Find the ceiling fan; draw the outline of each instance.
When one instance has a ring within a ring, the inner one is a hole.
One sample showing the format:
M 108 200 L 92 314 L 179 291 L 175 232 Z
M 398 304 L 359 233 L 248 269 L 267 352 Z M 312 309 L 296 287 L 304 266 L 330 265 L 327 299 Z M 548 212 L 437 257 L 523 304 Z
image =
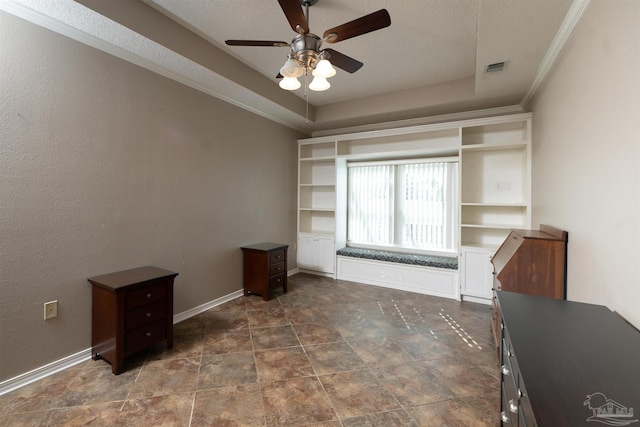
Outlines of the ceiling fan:
M 322 38 L 310 32 L 309 27 L 309 7 L 315 5 L 319 0 L 278 0 L 281 7 L 291 27 L 297 34 L 290 43 L 281 41 L 245 40 L 226 40 L 226 44 L 230 46 L 248 46 L 289 47 L 290 51 L 287 60 L 276 77 L 281 78 L 280 85 L 283 89 L 292 90 L 298 89 L 301 85 L 297 78 L 303 75 L 307 76 L 311 72 L 314 78 L 309 88 L 316 91 L 329 89 L 330 85 L 326 79 L 336 74 L 333 65 L 352 74 L 363 66 L 362 62 L 329 48 L 322 50 L 322 42 L 334 43 L 381 29 L 389 26 L 391 22 L 389 13 L 385 8 L 354 20 L 327 30 L 323 34 Z

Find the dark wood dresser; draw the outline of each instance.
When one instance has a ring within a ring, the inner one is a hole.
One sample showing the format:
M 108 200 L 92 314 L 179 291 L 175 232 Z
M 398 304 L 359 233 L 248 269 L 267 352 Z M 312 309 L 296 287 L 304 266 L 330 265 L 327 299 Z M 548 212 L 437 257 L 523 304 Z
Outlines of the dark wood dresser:
M 271 289 L 282 287 L 284 292 L 287 292 L 287 253 L 288 245 L 265 242 L 241 247 L 243 255 L 243 277 L 244 295 L 248 295 L 252 293 L 261 295 L 264 301 L 268 301 L 270 297 L 269 293 Z
M 502 314 L 501 341 L 501 425 L 553 427 L 567 426 L 640 425 L 640 332 L 615 313 L 603 306 L 509 292 L 497 291 L 497 300 Z
M 491 326 L 496 348 L 500 346 L 500 314 L 495 292 L 500 290 L 561 299 L 566 299 L 566 261 L 568 233 L 564 231 L 545 225 L 541 225 L 539 230 L 512 230 L 491 259 L 494 269 L 493 300 L 491 308 Z
M 144 349 L 160 341 L 166 340 L 168 349 L 173 347 L 173 282 L 178 273 L 151 266 L 137 268 L 88 278 L 92 286 L 92 359 L 104 359 L 111 363 L 113 374 L 119 374 L 123 372 L 125 357 Z

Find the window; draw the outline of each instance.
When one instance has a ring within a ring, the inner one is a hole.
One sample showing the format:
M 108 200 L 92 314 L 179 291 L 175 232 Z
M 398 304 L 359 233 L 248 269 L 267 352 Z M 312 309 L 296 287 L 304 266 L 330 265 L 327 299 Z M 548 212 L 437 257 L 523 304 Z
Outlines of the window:
M 358 163 L 348 163 L 348 213 L 347 224 L 349 245 L 356 246 L 411 251 L 430 251 L 447 252 L 456 251 L 457 209 L 457 186 L 458 164 L 456 159 L 429 159 L 419 160 L 413 160 Z

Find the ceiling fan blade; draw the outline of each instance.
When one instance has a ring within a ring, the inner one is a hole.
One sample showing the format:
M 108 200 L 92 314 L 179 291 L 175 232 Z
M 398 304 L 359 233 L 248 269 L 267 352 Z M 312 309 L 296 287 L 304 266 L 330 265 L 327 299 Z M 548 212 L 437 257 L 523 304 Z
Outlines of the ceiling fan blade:
M 273 41 L 251 40 L 226 40 L 225 43 L 230 46 L 257 46 L 278 47 L 282 47 L 289 46 L 289 44 L 283 41 Z
M 328 43 L 334 43 L 374 31 L 390 26 L 391 22 L 389 13 L 385 8 L 378 11 L 325 31 L 323 36 Z
M 363 63 L 348 56 L 332 49 L 324 49 L 323 52 L 328 52 L 330 56 L 329 55 L 329 60 L 331 64 L 341 69 L 350 73 L 353 73 L 359 70 L 363 65 Z
M 301 4 L 299 0 L 278 0 L 279 3 L 291 27 L 296 33 L 300 33 L 305 34 L 309 32 L 308 22 L 303 10 Z

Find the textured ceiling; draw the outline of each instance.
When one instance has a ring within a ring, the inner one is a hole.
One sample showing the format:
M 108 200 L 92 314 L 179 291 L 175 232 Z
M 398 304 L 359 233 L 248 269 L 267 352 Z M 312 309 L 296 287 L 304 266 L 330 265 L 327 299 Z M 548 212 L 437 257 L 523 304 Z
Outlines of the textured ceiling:
M 275 77 L 286 58 L 288 49 L 271 47 L 228 47 L 224 39 L 290 40 L 295 36 L 276 0 L 59 0 L 55 2 L 40 0 L 2 0 L 4 5 L 16 5 L 41 14 L 47 19 L 72 28 L 73 37 L 85 42 L 81 33 L 86 33 L 97 47 L 292 127 L 307 131 L 364 125 L 389 120 L 409 120 L 433 115 L 518 105 L 530 91 L 548 52 L 572 7 L 572 0 L 321 0 L 310 8 L 310 30 L 319 36 L 327 29 L 383 8 L 391 15 L 391 27 L 322 47 L 329 47 L 364 62 L 364 67 L 353 75 L 341 70 L 330 80 L 332 87 L 324 92 L 309 92 L 309 124 L 303 88 L 289 94 L 278 87 Z M 485 65 L 507 60 L 506 71 L 485 75 Z

